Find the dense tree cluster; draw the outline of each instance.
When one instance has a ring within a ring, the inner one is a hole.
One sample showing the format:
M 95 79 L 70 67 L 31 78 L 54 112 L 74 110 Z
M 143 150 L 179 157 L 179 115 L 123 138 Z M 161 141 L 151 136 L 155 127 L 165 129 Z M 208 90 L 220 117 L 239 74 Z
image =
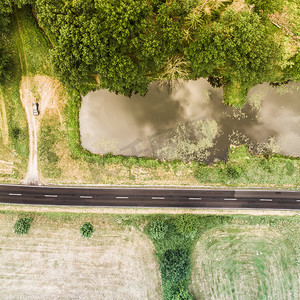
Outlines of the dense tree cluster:
M 226 1 L 212 0 L 109 0 L 5 0 L 0 5 L 1 17 L 0 22 L 7 22 L 7 18 L 1 18 L 11 12 L 13 1 L 15 6 L 31 5 L 39 23 L 54 45 L 50 55 L 57 74 L 64 83 L 83 91 L 83 86 L 94 89 L 96 85 L 94 78 L 97 73 L 101 87 L 129 96 L 133 93 L 146 94 L 148 83 L 155 80 L 170 79 L 181 77 L 188 79 L 196 79 L 200 77 L 208 77 L 210 82 L 224 86 L 225 101 L 232 104 L 233 98 L 244 99 L 250 87 L 261 82 L 294 80 L 298 78 L 299 62 L 297 54 L 287 57 L 282 47 L 286 40 L 279 38 L 279 31 L 269 19 L 271 13 L 282 11 L 286 0 L 230 0 Z M 7 64 L 7 57 L 0 46 L 0 77 Z
M 155 0 L 152 7 L 146 0 L 125 0 L 121 1 L 117 0 L 105 1 L 106 0 L 72 1 L 67 0 L 59 1 L 37 0 L 35 6 L 41 26 L 47 29 L 51 33 L 55 46 L 52 52 L 53 62 L 62 80 L 75 86 L 79 85 L 83 80 L 87 80 L 90 74 L 99 74 L 102 87 L 127 95 L 134 93 L 139 93 L 143 95 L 147 92 L 147 87 L 152 75 L 158 70 L 167 57 L 172 55 L 179 51 L 181 37 L 180 22 L 182 12 L 180 4 L 176 3 L 169 5 Z
M 242 93 L 247 94 L 248 88 L 254 85 L 268 80 L 276 69 L 276 63 L 280 58 L 280 51 L 268 33 L 265 26 L 260 22 L 260 18 L 257 14 L 247 11 L 236 13 L 232 10 L 227 10 L 218 20 L 213 22 L 209 27 L 204 25 L 199 27 L 197 34 L 197 38 L 186 49 L 187 56 L 191 62 L 192 67 L 197 77 L 205 77 L 212 76 L 222 78 L 224 84 L 231 87 L 231 91 L 236 88 Z M 225 94 L 225 100 L 227 95 Z

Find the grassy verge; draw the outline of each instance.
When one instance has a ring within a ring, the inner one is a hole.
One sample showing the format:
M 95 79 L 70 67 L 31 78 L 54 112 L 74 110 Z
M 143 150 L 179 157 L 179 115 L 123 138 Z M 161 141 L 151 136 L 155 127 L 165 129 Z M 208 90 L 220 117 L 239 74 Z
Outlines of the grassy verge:
M 245 87 L 245 83 L 240 83 L 239 81 L 235 81 L 233 82 L 228 82 L 224 87 L 224 93 L 223 100 L 226 105 L 235 106 L 233 107 L 241 108 L 244 106 L 247 101 L 247 96 L 248 92 L 250 89 L 250 87 Z
M 220 162 L 219 164 L 195 166 L 195 175 L 199 182 L 203 182 L 213 184 L 222 184 L 226 186 L 263 186 L 274 187 L 299 188 L 300 184 L 300 158 L 287 157 L 276 154 L 267 154 L 259 156 L 250 154 L 246 146 L 244 145 L 236 148 L 232 147 L 229 153 L 228 163 Z
M 6 159 L 3 154 L 8 151 L 10 152 L 10 156 L 9 160 L 13 162 L 13 172 L 10 176 L 1 176 L 3 181 L 14 182 L 14 180 L 23 178 L 26 173 L 29 150 L 28 152 L 29 144 L 28 129 L 25 111 L 20 100 L 20 96 L 19 89 L 21 81 L 21 54 L 18 50 L 20 45 L 20 39 L 16 20 L 12 17 L 11 29 L 8 35 L 9 42 L 8 46 L 11 53 L 12 53 L 13 67 L 11 79 L 0 86 L 1 102 L 3 100 L 6 113 L 6 120 L 8 131 L 8 144 L 6 148 L 2 143 L 1 148 L 1 158 Z

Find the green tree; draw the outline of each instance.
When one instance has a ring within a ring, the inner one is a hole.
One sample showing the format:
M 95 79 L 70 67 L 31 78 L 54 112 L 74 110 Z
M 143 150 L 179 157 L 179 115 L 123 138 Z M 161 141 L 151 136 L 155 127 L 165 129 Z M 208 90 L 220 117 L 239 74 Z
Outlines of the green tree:
M 183 249 L 176 249 L 174 250 L 167 250 L 164 254 L 162 258 L 162 260 L 160 264 L 161 268 L 162 276 L 164 276 L 166 280 L 173 282 L 177 282 L 185 280 L 189 277 L 190 273 L 190 267 L 189 256 L 187 251 Z
M 270 80 L 277 69 L 277 63 L 280 57 L 280 49 L 275 43 L 272 36 L 267 29 L 262 23 L 258 14 L 248 11 L 244 11 L 237 13 L 230 9 L 221 16 L 220 20 L 213 22 L 209 27 L 204 25 L 199 28 L 196 40 L 190 44 L 185 53 L 191 62 L 192 69 L 197 77 L 206 77 L 210 76 L 222 78 L 223 84 L 225 85 L 224 96 L 225 102 L 234 104 L 235 98 L 241 98 L 237 101 L 244 102 L 249 88 L 259 83 Z

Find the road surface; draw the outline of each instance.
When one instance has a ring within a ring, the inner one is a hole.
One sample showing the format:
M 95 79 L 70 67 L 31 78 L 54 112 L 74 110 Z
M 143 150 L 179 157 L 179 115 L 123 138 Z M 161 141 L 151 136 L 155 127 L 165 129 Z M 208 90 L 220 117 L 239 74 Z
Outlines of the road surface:
M 93 188 L 41 186 L 0 185 L 0 203 L 23 204 L 65 206 L 91 206 L 114 207 L 169 207 L 192 208 L 245 208 L 249 209 L 253 208 L 268 209 L 300 209 L 300 191 L 279 191 L 247 190 L 229 190 L 213 189 L 209 190 L 191 189 L 174 189 L 140 188 Z

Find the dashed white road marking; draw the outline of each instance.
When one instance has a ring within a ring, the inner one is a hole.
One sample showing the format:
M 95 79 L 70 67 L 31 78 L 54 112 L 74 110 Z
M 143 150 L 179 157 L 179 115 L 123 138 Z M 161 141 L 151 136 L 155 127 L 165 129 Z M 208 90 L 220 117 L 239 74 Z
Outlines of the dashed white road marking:
M 188 199 L 191 200 L 202 200 L 202 198 L 197 198 L 193 197 L 195 198 L 192 197 Z
M 14 193 L 9 193 L 10 196 L 22 196 L 22 194 Z
M 59 196 L 55 195 L 43 195 L 46 197 L 51 197 L 55 198 Z
M 80 198 L 93 198 L 93 196 L 80 196 Z
M 271 199 L 260 199 L 260 201 L 271 202 L 273 200 Z
M 300 198 L 299 200 L 296 200 L 296 202 L 300 202 Z
M 163 199 L 165 199 L 165 197 L 152 197 L 152 199 L 158 200 Z
M 130 197 L 126 196 L 116 196 L 116 199 L 128 199 Z
M 224 198 L 225 201 L 236 201 L 238 199 L 236 198 Z

